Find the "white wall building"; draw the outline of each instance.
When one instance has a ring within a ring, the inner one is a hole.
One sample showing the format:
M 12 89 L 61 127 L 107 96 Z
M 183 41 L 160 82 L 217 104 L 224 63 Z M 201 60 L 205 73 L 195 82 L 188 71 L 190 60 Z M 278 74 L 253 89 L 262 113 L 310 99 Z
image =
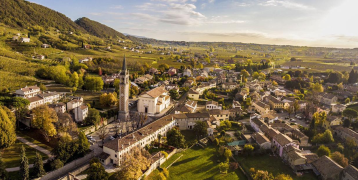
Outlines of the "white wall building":
M 146 113 L 151 116 L 155 114 L 161 113 L 162 111 L 170 106 L 170 96 L 168 95 L 168 91 L 166 91 L 164 86 L 160 86 L 145 93 L 139 96 L 139 98 L 137 108 L 138 108 L 138 112 L 141 112 Z
M 27 87 L 27 85 L 25 88 L 21 88 L 21 89 L 15 91 L 16 96 L 26 98 L 30 98 L 36 96 L 39 92 L 40 94 L 40 88 L 36 86 L 31 86 Z

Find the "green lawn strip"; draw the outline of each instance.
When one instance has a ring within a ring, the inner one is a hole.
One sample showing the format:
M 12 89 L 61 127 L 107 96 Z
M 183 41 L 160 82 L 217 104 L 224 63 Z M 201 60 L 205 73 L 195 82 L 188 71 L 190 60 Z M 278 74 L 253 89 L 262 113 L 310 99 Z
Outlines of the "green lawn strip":
M 166 168 L 172 163 L 179 157 L 181 157 L 179 156 L 183 154 L 181 153 L 177 153 L 175 154 L 166 161 L 161 165 L 162 168 Z
M 295 180 L 315 180 L 317 179 L 315 175 L 313 174 L 304 174 L 303 176 L 299 177 L 294 174 L 292 169 L 287 165 L 284 164 L 279 157 L 266 155 L 261 155 L 263 156 L 253 156 L 249 157 L 237 156 L 235 157 L 245 170 L 245 171 L 249 172 L 250 167 L 251 168 L 255 168 L 255 170 L 263 170 L 267 171 L 275 176 L 282 173 L 284 174 L 288 174 Z
M 7 148 L 2 151 L 2 158 L 5 164 L 5 167 L 8 168 L 16 167 L 20 166 L 21 158 L 20 160 L 21 150 L 21 146 L 23 145 L 26 149 L 26 155 L 29 160 L 29 164 L 33 164 L 36 156 L 36 151 L 40 153 L 43 159 L 44 160 L 48 159 L 48 156 L 45 154 L 25 144 L 20 141 L 16 140 L 15 144 L 8 148 Z
M 49 141 L 46 140 L 39 129 L 32 129 L 32 128 L 28 130 L 18 131 L 17 130 L 17 135 L 18 133 L 21 137 L 20 133 L 21 134 L 24 136 L 26 136 L 33 139 L 34 140 L 38 141 L 43 144 L 50 147 L 51 148 L 55 148 L 58 143 L 58 139 L 54 137 L 50 137 Z M 46 150 L 48 148 L 47 146 Z M 31 140 L 30 142 L 32 142 Z M 43 146 L 42 144 L 41 146 Z
M 244 175 L 238 170 L 232 171 L 234 170 L 229 170 L 227 174 L 220 174 L 218 166 L 219 164 L 218 160 L 222 161 L 222 159 L 216 156 L 217 153 L 215 148 L 209 147 L 204 149 L 196 147 L 191 148 L 193 149 L 188 149 L 184 152 L 182 157 L 177 161 L 169 168 L 170 176 L 168 179 L 178 180 L 193 179 L 246 179 Z M 169 161 L 177 159 L 173 156 Z
M 41 142 L 32 138 L 25 134 L 20 131 L 18 131 L 16 132 L 18 136 L 22 137 L 28 141 L 41 147 L 47 150 L 52 151 L 53 148 L 45 144 L 44 144 Z

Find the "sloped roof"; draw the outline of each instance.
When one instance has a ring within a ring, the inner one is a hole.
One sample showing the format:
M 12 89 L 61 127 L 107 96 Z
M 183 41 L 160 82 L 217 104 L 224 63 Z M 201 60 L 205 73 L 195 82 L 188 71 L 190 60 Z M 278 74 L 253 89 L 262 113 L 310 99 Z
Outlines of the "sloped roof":
M 147 92 L 145 93 L 154 98 L 155 98 L 159 97 L 161 94 L 162 96 L 162 94 L 167 92 L 165 89 L 165 87 L 161 86 L 159 87 L 158 87 Z
M 281 133 L 277 135 L 275 135 L 277 136 L 273 138 L 276 140 L 281 146 L 283 146 L 292 142 L 293 140 L 289 137 L 288 136 Z
M 338 164 L 328 157 L 326 156 L 322 156 L 316 161 L 312 163 L 320 173 L 325 175 L 329 177 L 333 175 L 339 174 L 343 169 L 343 167 Z
M 252 134 L 252 138 L 259 144 L 261 145 L 262 144 L 268 142 L 270 142 L 270 140 L 265 136 L 261 133 L 255 132 L 257 133 Z

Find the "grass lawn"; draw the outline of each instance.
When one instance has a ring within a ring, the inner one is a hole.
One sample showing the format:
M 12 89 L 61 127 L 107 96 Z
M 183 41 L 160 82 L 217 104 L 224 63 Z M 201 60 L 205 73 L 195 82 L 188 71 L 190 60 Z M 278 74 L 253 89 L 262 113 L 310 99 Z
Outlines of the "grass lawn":
M 289 166 L 284 164 L 279 158 L 275 156 L 263 155 L 264 156 L 259 156 L 245 157 L 241 156 L 237 157 L 236 158 L 248 173 L 250 168 L 255 168 L 255 170 L 263 170 L 267 171 L 275 176 L 282 173 L 287 174 L 288 174 L 295 180 L 315 180 L 317 179 L 315 175 L 313 174 L 305 174 L 305 175 L 301 177 L 297 177 Z
M 48 156 L 37 150 L 32 148 L 25 144 L 17 140 L 14 145 L 13 145 L 10 147 L 3 150 L 2 154 L 2 158 L 5 164 L 5 167 L 8 168 L 20 166 L 20 161 L 21 161 L 20 157 L 21 153 L 21 146 L 23 145 L 26 149 L 26 155 L 29 160 L 29 164 L 33 164 L 36 156 L 36 151 L 40 153 L 43 159 L 44 160 L 48 158 Z
M 183 130 L 180 132 L 184 135 L 187 146 L 190 147 L 193 143 L 194 145 L 196 138 L 197 140 L 195 132 L 191 130 Z
M 52 151 L 53 148 L 39 141 L 32 138 L 25 134 L 20 131 L 17 131 L 16 134 L 22 137 L 30 142 L 39 146 L 47 150 Z
M 23 137 L 33 143 L 39 145 L 39 146 L 44 148 L 48 150 L 52 150 L 52 148 L 53 148 L 57 145 L 58 141 L 56 138 L 50 138 L 50 140 L 48 143 L 46 140 L 40 131 L 41 130 L 35 129 L 28 129 L 30 130 L 17 131 L 17 133 L 18 135 Z
M 230 169 L 227 174 L 220 174 L 218 166 L 220 164 L 216 161 L 220 159 L 216 155 L 217 153 L 215 148 L 209 147 L 204 149 L 197 147 L 193 147 L 192 149 L 188 149 L 184 152 L 178 153 L 172 157 L 167 162 L 162 165 L 162 167 L 166 166 L 165 167 L 176 159 L 182 154 L 184 155 L 169 168 L 170 177 L 167 179 L 174 180 L 180 180 L 203 179 L 226 179 L 235 180 L 239 179 L 241 180 L 245 180 L 246 178 L 242 172 L 238 169 L 234 171 Z

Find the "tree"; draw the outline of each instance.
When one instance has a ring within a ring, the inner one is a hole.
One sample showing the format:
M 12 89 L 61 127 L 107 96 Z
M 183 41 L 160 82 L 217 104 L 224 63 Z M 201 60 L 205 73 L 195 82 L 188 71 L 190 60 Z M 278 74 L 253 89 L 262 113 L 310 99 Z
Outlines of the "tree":
M 277 175 L 274 179 L 275 180 L 293 180 L 291 176 L 287 174 L 281 174 Z
M 161 64 L 158 66 L 158 69 L 162 71 L 163 72 L 167 69 L 169 69 L 169 65 L 165 63 Z
M 254 72 L 252 75 L 252 78 L 257 79 L 259 79 L 259 75 L 260 76 L 258 72 Z
M 52 169 L 55 170 L 62 168 L 64 166 L 63 162 L 59 159 L 55 159 L 55 160 L 50 163 L 52 164 L 50 164 Z
M 21 155 L 20 159 L 21 157 L 20 168 L 20 172 L 22 179 L 23 180 L 30 180 L 29 175 L 29 165 L 28 158 L 26 156 L 26 150 L 24 146 L 22 146 L 21 149 Z
M 36 177 L 40 177 L 44 175 L 45 173 L 46 175 L 46 173 L 44 169 L 42 158 L 42 156 L 37 152 L 36 151 L 36 156 L 34 166 L 33 170 L 34 169 Z
M 342 113 L 344 117 L 347 117 L 351 120 L 354 118 L 358 117 L 358 112 L 353 109 L 349 108 L 346 108 Z
M 225 163 L 221 162 L 219 165 L 219 167 L 220 173 L 227 174 L 227 172 L 229 168 L 229 165 L 226 161 Z
M 313 84 L 311 84 L 312 91 L 315 93 L 319 93 L 324 91 L 322 84 L 321 84 L 317 82 Z
M 344 149 L 344 146 L 340 143 L 338 143 L 337 146 L 338 151 L 342 153 L 343 153 Z
M 114 93 L 105 93 L 101 95 L 100 96 L 100 104 L 105 107 L 110 107 L 116 105 L 117 101 L 118 101 L 117 97 L 117 93 L 113 92 Z
M 84 132 L 80 131 L 78 138 L 78 145 L 79 145 L 78 149 L 78 153 L 82 153 L 82 154 L 88 151 L 90 147 L 90 143 L 89 143 L 87 138 Z
M 169 170 L 168 172 L 167 168 L 162 168 L 162 172 L 166 178 L 169 178 Z
M 122 169 L 114 175 L 114 179 L 120 180 L 125 179 L 138 179 L 143 173 L 150 165 L 150 163 L 149 159 L 151 156 L 146 150 L 137 148 L 133 148 L 130 153 L 126 153 L 123 158 L 123 162 L 121 164 Z
M 0 106 L 0 149 L 8 147 L 15 143 L 16 139 L 16 134 L 15 130 L 16 126 L 16 119 L 14 115 L 9 109 L 4 106 Z
M 273 176 L 270 172 L 269 174 L 268 171 L 258 170 L 259 171 L 255 171 L 257 172 L 252 176 L 253 180 L 273 180 Z
M 93 108 L 89 108 L 88 115 L 85 120 L 85 124 L 90 125 L 98 125 L 100 122 L 101 117 L 99 112 L 98 110 Z
M 77 72 L 74 72 L 71 76 L 70 86 L 73 87 L 78 87 L 79 85 L 79 76 Z
M 254 147 L 253 146 L 249 144 L 245 144 L 244 146 L 244 150 L 243 150 L 246 155 L 250 155 L 254 150 Z
M 345 101 L 346 104 L 350 103 L 350 98 L 346 98 Z
M 4 180 L 8 180 L 8 173 L 7 173 L 5 165 L 2 159 L 1 152 L 0 155 L 0 179 Z
M 344 119 L 343 123 L 343 127 L 349 128 L 351 124 L 351 120 L 349 119 Z
M 100 180 L 98 179 L 104 180 L 108 180 L 109 176 L 109 175 L 105 170 L 105 169 L 100 161 L 96 158 L 95 158 L 91 160 L 89 170 L 88 168 L 88 172 L 87 179 L 90 180 Z
M 324 155 L 329 157 L 331 153 L 330 149 L 327 147 L 323 145 L 322 145 L 318 148 L 317 153 L 317 154 L 319 157 L 324 156 Z
M 193 130 L 198 136 L 205 136 L 207 133 L 207 129 L 208 127 L 206 123 L 202 121 L 196 121 Z
M 84 85 L 85 89 L 93 91 L 101 91 L 103 88 L 104 83 L 101 77 L 99 77 L 87 76 L 84 82 Z
M 218 138 L 215 138 L 214 140 L 214 144 L 215 146 L 219 146 L 219 142 Z
M 224 153 L 224 157 L 225 157 L 227 162 L 229 162 L 229 158 L 233 155 L 232 154 L 231 150 L 227 149 L 225 149 Z
M 331 155 L 331 159 L 333 160 L 340 165 L 345 168 L 346 167 L 348 166 L 348 160 L 344 155 L 337 151 L 335 152 Z
M 174 128 L 170 130 L 167 133 L 167 139 L 168 145 L 169 145 L 173 146 L 177 148 L 185 148 L 186 144 L 185 146 L 185 139 L 184 137 L 180 132 L 178 128 Z
M 32 126 L 39 129 L 47 141 L 49 141 L 49 137 L 51 137 L 57 134 L 56 128 L 55 127 L 53 123 L 57 122 L 58 121 L 58 117 L 55 110 L 51 108 L 50 109 L 47 105 L 44 105 L 37 107 L 31 111 L 33 111 L 33 113 Z
M 104 144 L 104 139 L 108 136 L 109 132 L 106 126 L 104 126 L 100 127 L 100 128 L 97 132 L 99 136 L 99 137 L 102 141 L 102 144 Z
M 241 75 L 245 78 L 249 77 L 250 75 L 248 71 L 244 69 L 242 71 L 241 69 L 240 75 Z
M 45 85 L 41 84 L 40 83 L 39 87 L 41 91 L 46 91 L 47 89 L 47 87 Z
M 296 116 L 298 109 L 299 111 L 300 106 L 297 100 L 296 99 L 293 105 L 293 108 Z
M 292 115 L 293 110 L 294 109 L 290 106 L 286 107 L 285 109 L 287 112 L 290 118 L 291 113 Z
M 173 100 L 176 100 L 177 99 L 179 95 L 177 90 L 173 89 L 172 88 L 169 92 L 170 96 Z
M 283 77 L 284 80 L 289 81 L 291 80 L 291 78 L 290 74 L 285 74 Z
M 231 162 L 230 165 L 230 169 L 235 170 L 237 170 L 239 168 L 239 164 L 236 162 Z
M 324 133 L 320 133 L 313 137 L 312 142 L 315 143 L 320 143 L 325 144 L 334 142 L 334 139 L 332 133 L 328 128 Z
M 350 149 L 354 149 L 357 145 L 357 144 L 354 138 L 349 137 L 345 139 L 347 140 L 345 142 L 349 150 Z

